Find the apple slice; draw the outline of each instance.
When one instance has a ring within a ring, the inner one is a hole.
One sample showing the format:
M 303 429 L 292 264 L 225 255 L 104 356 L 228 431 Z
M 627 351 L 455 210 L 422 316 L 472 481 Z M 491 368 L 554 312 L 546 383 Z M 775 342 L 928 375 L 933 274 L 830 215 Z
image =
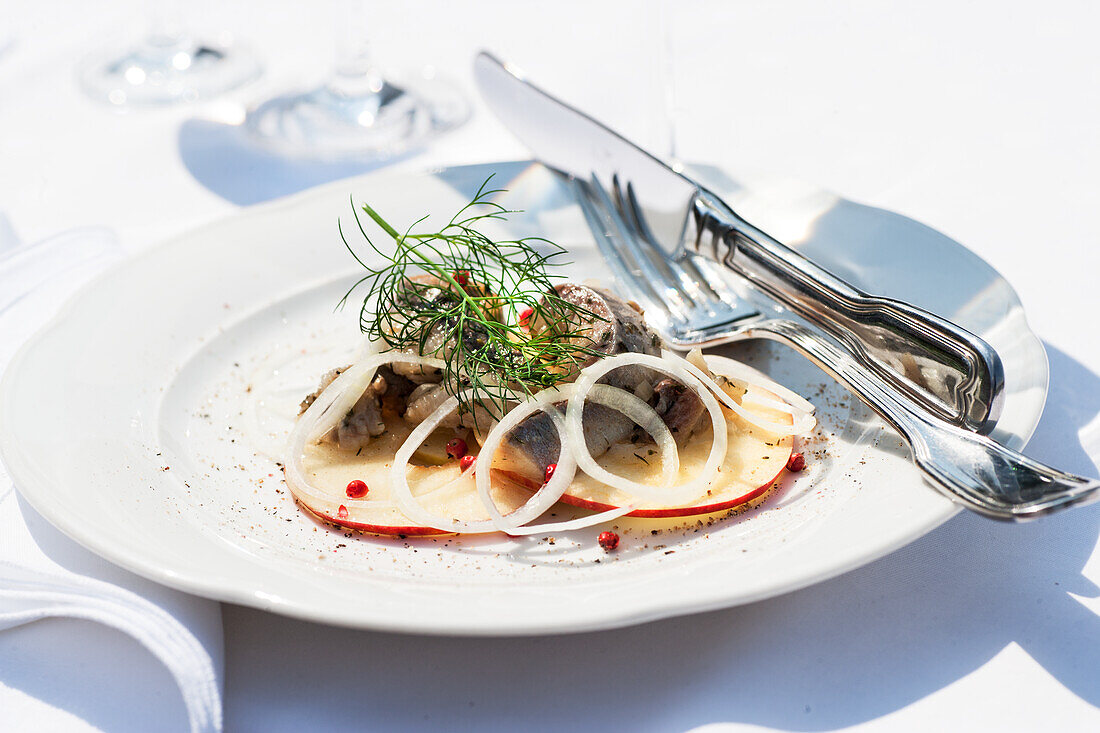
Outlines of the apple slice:
M 401 421 L 393 421 L 384 433 L 355 455 L 328 445 L 311 446 L 303 464 L 311 485 L 326 488 L 323 492 L 286 481 L 302 507 L 324 520 L 340 526 L 383 535 L 436 535 L 448 532 L 413 522 L 400 511 L 389 490 L 389 473 L 394 455 L 412 430 Z M 780 437 L 748 424 L 731 411 L 722 408 L 727 421 L 728 449 L 718 477 L 705 498 L 691 506 L 644 505 L 628 516 L 655 518 L 688 516 L 723 511 L 764 495 L 785 467 L 793 449 L 794 437 Z M 469 521 L 489 519 L 477 493 L 472 474 L 463 477 L 456 460 L 437 465 L 409 465 L 408 476 L 413 495 L 433 514 Z M 661 473 L 651 460 L 658 458 L 651 445 L 619 444 L 599 459 L 608 470 L 638 481 L 656 481 Z M 579 472 L 561 502 L 583 508 L 602 512 L 629 504 L 630 497 Z M 518 475 L 494 468 L 493 474 L 504 480 L 493 482 L 493 499 L 505 515 L 521 506 L 539 485 Z M 681 480 L 686 480 L 703 465 L 710 450 L 711 429 L 709 423 L 680 448 Z M 791 414 L 749 401 L 746 408 L 774 422 L 791 422 Z M 368 485 L 368 494 L 360 500 L 346 497 L 346 485 L 359 479 Z M 779 400 L 772 392 L 753 386 L 756 395 L 766 400 Z M 729 395 L 740 401 L 743 394 L 729 386 Z
M 794 436 L 780 437 L 748 424 L 731 411 L 723 407 L 728 433 L 728 449 L 718 477 L 705 497 L 694 505 L 680 506 L 645 504 L 627 516 L 653 518 L 682 517 L 723 511 L 755 499 L 765 494 L 784 469 L 793 451 Z M 636 481 L 656 484 L 660 472 L 654 463 L 659 457 L 651 444 L 620 444 L 613 447 L 598 460 L 609 471 Z M 627 505 L 632 501 L 630 496 L 579 472 L 561 501 L 567 504 L 597 511 L 604 511 Z M 709 423 L 705 423 L 680 450 L 681 481 L 687 481 L 705 462 L 710 449 L 712 431 Z M 771 421 L 792 424 L 791 414 L 749 400 L 743 403 L 745 408 Z M 502 476 L 531 490 L 534 482 L 510 472 L 501 471 Z M 781 401 L 773 392 L 753 386 L 754 396 L 767 400 Z M 743 391 L 727 386 L 728 393 L 737 401 L 742 402 Z
M 295 485 L 288 477 L 287 484 L 301 505 L 316 516 L 342 527 L 386 535 L 439 535 L 447 532 L 414 522 L 403 514 L 391 496 L 389 474 L 395 453 L 411 431 L 400 419 L 387 423 L 387 431 L 356 453 L 340 450 L 327 444 L 311 446 L 304 460 L 305 473 L 313 487 L 324 487 L 322 493 L 314 488 Z M 413 494 L 428 510 L 437 515 L 471 521 L 486 520 L 490 517 L 478 497 L 472 473 L 462 476 L 457 460 L 451 460 L 441 465 L 410 465 L 408 469 L 409 484 Z M 512 511 L 530 498 L 530 493 L 512 485 L 503 484 L 493 489 L 493 497 L 502 511 Z M 362 480 L 368 487 L 368 494 L 360 499 L 348 498 L 345 487 L 353 480 Z

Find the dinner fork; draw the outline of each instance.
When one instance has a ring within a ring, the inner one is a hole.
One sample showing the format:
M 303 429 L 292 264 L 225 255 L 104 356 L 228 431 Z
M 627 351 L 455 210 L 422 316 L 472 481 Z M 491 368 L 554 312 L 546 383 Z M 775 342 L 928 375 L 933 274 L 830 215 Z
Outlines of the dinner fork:
M 615 177 L 607 184 L 593 177 L 591 181 L 570 179 L 600 251 L 616 279 L 645 310 L 646 319 L 672 347 L 684 350 L 755 338 L 774 340 L 792 347 L 842 384 L 891 425 L 910 446 L 914 462 L 939 492 L 979 514 L 1002 520 L 1021 521 L 1100 499 L 1100 481 L 1070 474 L 1040 463 L 985 436 L 957 427 L 921 408 L 825 335 L 793 319 L 764 316 L 735 291 L 711 262 L 689 252 L 672 259 L 657 243 L 629 185 Z

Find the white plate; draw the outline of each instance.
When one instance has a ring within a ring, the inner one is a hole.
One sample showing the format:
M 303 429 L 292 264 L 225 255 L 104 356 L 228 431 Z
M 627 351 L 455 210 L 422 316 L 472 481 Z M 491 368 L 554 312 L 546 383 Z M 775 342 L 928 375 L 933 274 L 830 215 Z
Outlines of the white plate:
M 508 163 L 448 169 L 431 175 L 378 174 L 340 182 L 248 211 L 161 245 L 123 264 L 85 288 L 13 361 L 0 388 L 0 450 L 26 500 L 66 534 L 113 562 L 162 583 L 206 596 L 324 622 L 372 628 L 445 634 L 530 634 L 605 628 L 753 601 L 811 584 L 875 559 L 931 530 L 957 510 L 922 482 L 896 436 L 807 362 L 775 345 L 750 345 L 737 351 L 818 403 L 822 428 L 806 447 L 810 467 L 796 478 L 788 477 L 761 507 L 738 516 L 678 529 L 656 521 L 621 522 L 621 550 L 607 555 L 594 543 L 597 529 L 520 541 L 497 537 L 398 540 L 341 533 L 318 523 L 295 508 L 272 460 L 263 455 L 320 372 L 336 364 L 358 339 L 354 312 L 332 310 L 359 268 L 336 238 L 337 219 L 349 220 L 349 194 L 369 201 L 392 221 L 403 225 L 427 212 L 450 216 L 491 171 L 496 185 L 511 189 L 504 203 L 529 211 L 510 227 L 520 235 L 543 234 L 571 248 L 578 278 L 604 272 L 581 216 L 541 167 Z M 1003 356 L 1008 395 L 995 438 L 1022 447 L 1039 419 L 1048 379 L 1045 356 L 1008 284 L 968 250 L 914 221 L 786 182 L 760 182 L 750 190 L 707 170 L 698 173 L 750 219 L 869 290 L 914 301 L 985 336 Z

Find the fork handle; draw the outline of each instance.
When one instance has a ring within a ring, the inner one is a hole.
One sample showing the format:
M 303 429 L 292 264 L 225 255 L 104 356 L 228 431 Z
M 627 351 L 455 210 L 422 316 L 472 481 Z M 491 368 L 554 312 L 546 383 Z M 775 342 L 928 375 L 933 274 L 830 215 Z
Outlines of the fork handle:
M 747 329 L 748 335 L 770 338 L 791 345 L 843 384 L 895 428 L 910 445 L 914 461 L 938 491 L 975 512 L 1001 520 L 1023 521 L 1075 505 L 1100 500 L 1100 480 L 1084 478 L 1049 467 L 988 438 L 946 423 L 913 406 L 877 374 L 866 368 L 823 336 L 803 325 L 792 321 L 773 319 L 759 322 Z
M 852 286 L 745 221 L 717 197 L 701 188 L 693 205 L 694 245 L 697 252 L 717 260 L 760 290 L 845 344 L 857 357 L 882 378 L 939 417 L 951 423 L 984 434 L 993 429 L 1003 401 L 1003 369 L 998 355 L 984 340 L 950 322 L 913 305 L 893 299 L 871 295 Z

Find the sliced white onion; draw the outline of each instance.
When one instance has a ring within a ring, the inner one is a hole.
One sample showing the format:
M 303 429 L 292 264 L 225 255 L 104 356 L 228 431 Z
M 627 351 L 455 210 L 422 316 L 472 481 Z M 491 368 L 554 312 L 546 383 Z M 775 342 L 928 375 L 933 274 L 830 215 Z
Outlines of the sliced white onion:
M 356 363 L 372 355 L 379 353 L 383 342 L 379 340 L 373 339 L 368 335 L 364 334 L 363 340 L 360 347 L 359 352 L 355 359 Z
M 773 410 L 794 416 L 801 415 L 803 411 L 797 410 L 786 402 L 762 393 L 762 390 L 752 385 L 744 385 L 745 391 L 741 399 L 742 406 L 757 406 Z
M 506 530 L 509 535 L 524 536 L 557 532 L 566 532 L 603 524 L 626 515 L 638 508 L 635 504 L 628 505 L 571 520 L 524 526 L 513 529 Z
M 407 466 L 412 456 L 429 436 L 458 406 L 460 399 L 468 399 L 473 395 L 468 391 L 456 396 L 448 397 L 434 412 L 414 429 L 395 454 L 390 473 L 391 492 L 400 510 L 410 519 L 422 525 L 446 531 L 461 533 L 482 533 L 498 531 L 492 520 L 463 521 L 450 517 L 442 517 L 425 508 L 412 494 L 407 475 Z
M 762 372 L 748 365 L 733 359 L 718 355 L 703 355 L 704 362 L 710 371 L 728 378 L 737 379 L 746 383 L 762 387 L 775 394 L 795 408 L 812 414 L 816 409 L 814 405 L 796 392 L 776 382 Z
M 572 391 L 572 385 L 567 385 L 563 388 L 548 388 L 530 397 L 512 410 L 487 434 L 478 458 L 484 468 L 474 476 L 478 494 L 496 528 L 513 534 L 522 525 L 538 517 L 559 500 L 575 476 L 576 466 L 572 451 L 563 438 L 559 438 L 560 449 L 556 467 L 551 478 L 538 489 L 527 503 L 507 516 L 502 515 L 491 496 L 491 470 L 492 460 L 504 437 L 530 415 L 545 409 L 560 435 L 564 435 L 562 416 L 558 410 L 552 407 L 553 402 L 565 400 Z
M 552 403 L 570 398 L 576 391 L 575 384 L 542 390 L 513 409 L 489 432 L 479 454 L 478 460 L 483 463 L 483 470 L 474 475 L 478 493 L 496 528 L 512 535 L 523 535 L 576 529 L 603 523 L 633 511 L 635 506 L 620 507 L 574 520 L 531 526 L 522 526 L 542 515 L 561 498 L 575 477 L 577 466 L 574 457 L 575 449 L 566 437 L 565 420 Z M 541 410 L 547 411 L 559 434 L 560 452 L 552 477 L 523 506 L 506 516 L 501 514 L 491 496 L 491 462 L 504 437 L 530 415 Z
M 813 415 L 816 407 L 800 395 L 775 381 L 762 372 L 748 365 L 730 358 L 714 355 L 704 355 L 697 349 L 687 354 L 686 361 L 707 374 L 716 374 L 745 391 L 740 404 L 744 407 L 755 405 L 792 415 L 792 426 L 781 432 L 796 435 L 809 433 L 817 423 Z M 778 400 L 765 396 L 754 386 L 779 397 Z M 724 390 L 719 395 L 724 402 L 730 402 Z
M 654 409 L 646 402 L 632 393 L 607 385 L 593 383 L 583 397 L 585 402 L 591 402 L 605 406 L 623 414 L 653 438 L 657 446 L 662 469 L 661 480 L 664 486 L 670 486 L 677 480 L 680 468 L 679 451 L 671 431 Z M 581 429 L 578 434 L 586 446 L 583 433 L 583 411 L 580 420 Z M 576 439 L 571 430 L 571 439 Z
M 354 364 L 343 372 L 319 394 L 315 400 L 299 418 L 289 437 L 288 454 L 283 461 L 288 481 L 297 492 L 324 501 L 334 501 L 332 496 L 310 482 L 306 476 L 303 463 L 306 446 L 326 433 L 340 421 L 360 398 L 368 386 L 379 366 L 396 362 L 405 362 L 421 364 L 434 368 L 444 368 L 441 360 L 399 352 L 388 352 L 370 355 Z M 339 499 L 345 506 L 374 501 L 367 498 L 356 499 Z
M 635 353 L 626 353 L 604 358 L 581 371 L 576 382 L 576 390 L 569 400 L 566 421 L 569 438 L 573 442 L 578 466 L 592 478 L 635 497 L 664 505 L 674 506 L 687 504 L 701 497 L 712 482 L 725 458 L 728 445 L 726 421 L 720 406 L 711 393 L 685 366 L 686 362 L 678 357 L 666 355 L 661 357 Z M 713 437 L 710 453 L 701 473 L 681 485 L 654 487 L 615 475 L 598 465 L 589 452 L 583 438 L 581 419 L 585 396 L 595 385 L 596 381 L 612 370 L 628 365 L 641 365 L 676 379 L 687 388 L 697 393 L 711 417 Z
M 669 351 L 663 351 L 663 357 L 671 361 L 678 362 L 687 371 L 700 381 L 721 400 L 723 404 L 749 424 L 782 437 L 800 434 L 812 428 L 814 424 L 812 416 L 804 415 L 802 420 L 796 419 L 790 425 L 763 418 L 746 409 L 729 395 L 710 375 L 691 362 Z

